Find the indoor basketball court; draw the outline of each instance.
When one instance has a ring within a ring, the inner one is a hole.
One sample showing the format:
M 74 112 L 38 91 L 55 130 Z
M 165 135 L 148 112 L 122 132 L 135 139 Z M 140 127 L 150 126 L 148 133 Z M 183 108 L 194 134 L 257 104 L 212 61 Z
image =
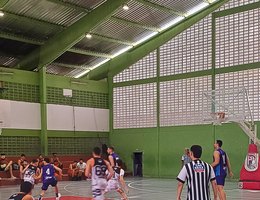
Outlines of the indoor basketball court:
M 260 0 L 0 0 L 0 7 L 0 200 L 24 200 L 25 197 L 38 200 L 90 200 L 135 199 L 139 200 L 162 199 L 190 199 L 203 200 L 214 199 L 255 200 L 260 198 L 260 135 Z

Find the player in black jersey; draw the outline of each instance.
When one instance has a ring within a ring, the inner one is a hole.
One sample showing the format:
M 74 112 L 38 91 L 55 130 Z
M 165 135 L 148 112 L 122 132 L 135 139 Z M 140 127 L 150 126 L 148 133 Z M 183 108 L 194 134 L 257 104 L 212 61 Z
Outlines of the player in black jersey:
M 21 185 L 20 190 L 21 191 L 17 193 L 12 195 L 8 200 L 34 200 L 34 199 L 31 194 L 32 193 L 33 185 L 29 182 L 23 182 Z
M 105 160 L 101 158 L 101 150 L 99 147 L 95 147 L 93 150 L 93 158 L 92 158 L 87 161 L 87 165 L 86 169 L 85 174 L 86 177 L 90 177 L 91 174 L 92 184 L 92 189 L 93 199 L 96 200 L 104 200 L 104 196 L 105 190 L 107 186 L 107 180 L 109 180 L 114 174 L 114 172 L 108 161 Z M 109 175 L 106 174 L 107 169 L 109 171 Z

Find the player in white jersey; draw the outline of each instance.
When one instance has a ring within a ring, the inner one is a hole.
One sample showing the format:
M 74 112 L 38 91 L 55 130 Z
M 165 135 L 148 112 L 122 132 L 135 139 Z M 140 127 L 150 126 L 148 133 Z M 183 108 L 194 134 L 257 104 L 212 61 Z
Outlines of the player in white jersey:
M 107 184 L 106 192 L 113 191 L 117 191 L 121 196 L 123 200 L 128 200 L 128 198 L 126 194 L 129 191 L 126 185 L 123 177 L 125 172 L 122 168 L 123 163 L 121 159 L 118 159 L 117 161 L 117 165 L 119 166 L 114 166 L 113 168 L 114 172 L 114 176 L 108 181 L 108 186 Z M 120 183 L 121 185 L 123 187 L 120 187 Z
M 108 161 L 105 160 L 101 158 L 101 150 L 99 147 L 95 147 L 93 150 L 93 158 L 92 158 L 87 161 L 87 165 L 86 169 L 85 174 L 86 177 L 90 177 L 91 174 L 92 184 L 92 189 L 93 199 L 96 200 L 104 200 L 104 196 L 105 190 L 107 186 L 107 180 L 109 180 L 114 174 L 114 172 Z M 108 169 L 109 175 L 106 174 L 106 172 Z
M 23 169 L 23 173 L 24 175 L 23 176 L 24 182 L 30 182 L 33 186 L 35 182 L 35 180 L 40 178 L 40 169 L 36 166 L 38 166 L 38 161 L 35 159 L 33 159 L 31 163 L 25 167 L 24 171 Z

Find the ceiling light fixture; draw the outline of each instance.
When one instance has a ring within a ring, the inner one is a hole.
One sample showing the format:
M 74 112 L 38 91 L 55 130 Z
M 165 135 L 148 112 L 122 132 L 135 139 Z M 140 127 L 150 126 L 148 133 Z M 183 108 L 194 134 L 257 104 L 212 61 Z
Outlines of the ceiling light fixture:
M 0 17 L 3 17 L 4 16 L 4 12 L 2 11 L 0 11 Z
M 88 33 L 87 35 L 86 33 L 86 38 L 89 39 L 93 38 L 92 37 L 92 35 Z
M 145 41 L 151 38 L 159 33 L 160 32 L 152 32 L 152 33 L 142 38 L 136 42 L 135 41 L 134 46 L 136 46 Z
M 181 16 L 179 17 L 178 17 L 167 23 L 163 25 L 162 25 L 161 29 L 162 31 L 167 29 L 176 24 L 186 18 L 182 16 Z
M 127 11 L 128 9 L 129 11 L 129 7 L 126 3 L 123 7 L 123 10 Z
M 193 15 L 194 14 L 200 11 L 204 8 L 210 5 L 208 4 L 210 3 L 203 2 L 193 8 L 187 12 L 187 16 Z

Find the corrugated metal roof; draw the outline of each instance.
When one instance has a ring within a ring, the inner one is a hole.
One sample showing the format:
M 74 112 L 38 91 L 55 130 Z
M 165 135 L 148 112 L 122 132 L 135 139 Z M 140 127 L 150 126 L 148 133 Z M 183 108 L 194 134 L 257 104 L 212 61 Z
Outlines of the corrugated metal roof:
M 146 30 L 141 28 L 129 26 L 129 25 L 113 21 L 113 20 L 110 19 L 106 21 L 92 31 L 93 33 L 102 35 L 117 39 L 132 41 L 133 41 L 135 37 L 145 32 L 146 32 Z
M 11 12 L 19 15 L 26 16 L 31 18 L 40 20 L 60 25 L 67 26 L 71 25 L 73 23 L 85 15 L 86 13 L 80 11 L 70 7 L 57 4 L 50 1 L 42 0 L 9 0 L 5 7 L 5 11 Z
M 117 12 L 114 16 L 129 20 L 135 22 L 139 23 L 144 25 L 157 26 L 169 18 L 173 18 L 173 14 L 159 10 L 132 0 L 128 3 L 129 9 L 130 10 L 124 10 L 122 9 Z
M 87 9 L 93 9 L 105 2 L 107 0 L 64 0 L 64 2 L 66 2 L 74 4 Z
M 149 0 L 149 1 L 157 4 L 162 5 L 166 7 L 171 8 L 182 13 L 187 13 L 187 12 L 201 3 L 206 2 L 202 0 Z
M 71 25 L 87 14 L 87 10 L 94 10 L 107 0 L 9 0 L 3 9 L 5 16 L 0 18 L 0 29 L 4 34 L 2 35 L 14 34 L 34 40 L 46 41 L 47 40 Z M 120 9 L 114 14 L 114 18 L 119 20 L 108 19 L 89 32 L 95 35 L 90 39 L 84 38 L 74 46 L 76 48 L 99 53 L 113 54 L 127 47 L 125 41 L 132 44 L 153 33 L 151 27 L 160 27 L 170 21 L 174 20 L 178 16 L 166 9 L 160 9 L 151 5 L 139 2 L 135 0 L 131 0 L 127 3 L 129 10 Z M 73 77 L 84 71 L 79 65 L 95 66 L 106 59 L 95 56 L 90 56 L 77 53 L 66 52 L 55 60 L 47 69 L 48 73 L 56 74 Z M 0 65 L 12 67 L 16 65 L 19 58 L 33 51 L 37 46 L 24 43 L 16 41 L 15 37 L 9 37 L 13 40 L 0 39 L 1 50 L 0 51 Z M 204 1 L 205 0 L 146 0 L 181 13 L 186 13 Z M 129 22 L 136 23 L 135 26 Z

